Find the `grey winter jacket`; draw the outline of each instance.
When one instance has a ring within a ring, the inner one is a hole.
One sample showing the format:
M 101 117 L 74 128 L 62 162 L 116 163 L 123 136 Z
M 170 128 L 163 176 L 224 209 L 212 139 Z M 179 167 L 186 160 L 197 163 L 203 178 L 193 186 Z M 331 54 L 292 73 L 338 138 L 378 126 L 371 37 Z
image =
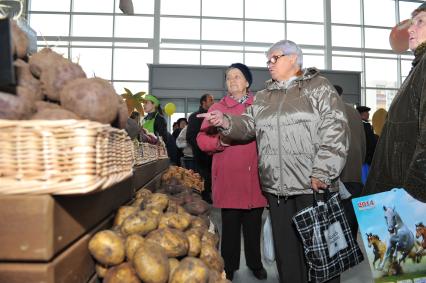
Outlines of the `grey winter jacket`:
M 266 81 L 266 89 L 259 91 L 256 95 L 254 104 L 241 116 L 225 116 L 230 122 L 230 128 L 222 133 L 232 139 L 241 140 L 257 139 L 259 162 L 259 172 L 263 191 L 284 197 L 293 195 L 312 194 L 310 186 L 310 177 L 315 177 L 329 185 L 331 191 L 338 191 L 338 178 L 345 163 L 349 145 L 349 130 L 343 102 L 327 79 L 319 75 L 319 71 L 314 68 L 309 68 L 299 77 L 286 86 L 272 80 Z

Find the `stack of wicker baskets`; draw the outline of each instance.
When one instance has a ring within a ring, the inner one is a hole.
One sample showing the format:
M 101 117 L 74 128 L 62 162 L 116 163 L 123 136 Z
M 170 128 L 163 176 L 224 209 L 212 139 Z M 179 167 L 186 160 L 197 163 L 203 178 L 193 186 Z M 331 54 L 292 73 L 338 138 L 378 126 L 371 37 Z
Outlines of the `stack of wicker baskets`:
M 168 156 L 166 146 L 163 140 L 160 137 L 160 142 L 158 143 L 157 148 L 158 154 L 157 152 L 158 158 L 159 159 L 164 159 L 168 158 Z
M 85 120 L 60 120 L 56 121 L 44 120 L 23 121 L 5 120 L 0 120 L 0 194 L 81 194 L 104 189 L 132 175 L 133 159 L 132 142 L 124 130 L 115 129 L 107 125 Z
M 153 161 L 158 160 L 158 152 L 157 145 L 152 144 L 148 143 L 141 143 L 142 151 L 143 152 L 142 163 L 143 164 Z
M 137 166 L 144 164 L 143 155 L 143 148 L 141 143 L 136 139 L 134 139 L 133 141 L 132 139 L 133 145 L 134 165 Z

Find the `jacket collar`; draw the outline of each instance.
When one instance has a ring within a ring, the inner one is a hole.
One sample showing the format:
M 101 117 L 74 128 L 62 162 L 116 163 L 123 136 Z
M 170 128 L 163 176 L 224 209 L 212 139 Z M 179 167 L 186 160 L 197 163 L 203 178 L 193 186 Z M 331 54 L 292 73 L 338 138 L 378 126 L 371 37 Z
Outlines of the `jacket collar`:
M 269 90 L 287 89 L 290 88 L 296 84 L 300 84 L 304 81 L 309 80 L 318 75 L 319 74 L 319 70 L 313 67 L 309 68 L 304 69 L 302 75 L 299 76 L 295 78 L 291 78 L 290 80 L 286 81 L 279 81 L 273 80 L 271 79 L 265 82 L 266 88 Z
M 149 113 L 145 116 L 144 120 L 150 120 L 155 118 L 157 113 L 159 112 L 156 111 L 154 112 Z
M 227 94 L 226 96 L 221 99 L 219 103 L 223 104 L 224 106 L 229 108 L 234 107 L 240 104 L 240 103 L 232 98 Z M 253 93 L 251 92 L 248 93 L 248 98 L 243 104 L 249 106 L 253 104 L 254 98 Z
M 426 52 L 426 42 L 422 42 L 415 50 L 414 53 L 415 57 L 412 63 L 413 68 L 420 60 Z

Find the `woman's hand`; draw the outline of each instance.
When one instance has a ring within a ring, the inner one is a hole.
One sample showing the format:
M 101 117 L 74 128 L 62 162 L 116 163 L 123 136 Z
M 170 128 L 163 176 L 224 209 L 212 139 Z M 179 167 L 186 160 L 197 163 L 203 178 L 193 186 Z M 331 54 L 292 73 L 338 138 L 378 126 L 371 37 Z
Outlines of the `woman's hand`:
M 212 125 L 216 127 L 221 127 L 225 129 L 228 129 L 230 125 L 229 126 L 229 121 L 225 118 L 222 112 L 218 110 L 213 110 L 213 111 L 206 113 L 199 114 L 198 113 L 197 118 L 204 118 Z
M 314 191 L 319 192 L 319 190 L 324 190 L 328 188 L 328 185 L 318 179 L 314 177 L 311 177 L 311 187 Z

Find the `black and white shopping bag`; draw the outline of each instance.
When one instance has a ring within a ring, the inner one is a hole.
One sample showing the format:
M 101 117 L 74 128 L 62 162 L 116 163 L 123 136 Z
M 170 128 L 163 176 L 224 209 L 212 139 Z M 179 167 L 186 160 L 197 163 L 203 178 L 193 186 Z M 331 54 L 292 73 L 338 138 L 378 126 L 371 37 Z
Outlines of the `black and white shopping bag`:
M 294 216 L 293 220 L 300 235 L 302 240 L 308 268 L 308 275 L 309 281 L 321 283 L 333 278 L 349 268 L 358 264 L 363 260 L 363 255 L 356 241 L 354 240 L 337 192 L 328 197 L 329 193 L 324 194 L 324 201 L 321 202 L 317 201 L 317 193 L 313 193 L 313 206 L 303 209 Z

